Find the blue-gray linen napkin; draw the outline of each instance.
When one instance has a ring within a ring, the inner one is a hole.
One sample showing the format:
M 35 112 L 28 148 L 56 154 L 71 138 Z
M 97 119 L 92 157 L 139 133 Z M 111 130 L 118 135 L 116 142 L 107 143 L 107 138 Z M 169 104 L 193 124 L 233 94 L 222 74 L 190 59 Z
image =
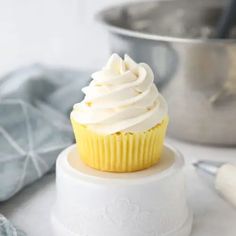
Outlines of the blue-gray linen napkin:
M 69 119 L 69 114 L 72 108 L 73 104 L 81 100 L 83 96 L 81 89 L 89 80 L 89 73 L 62 69 L 53 69 L 40 65 L 34 65 L 13 72 L 0 79 L 0 202 L 8 199 L 20 191 L 23 187 L 32 183 L 53 169 L 58 153 L 73 142 L 73 136 Z M 0 216 L 0 236 L 23 235 L 23 233 L 18 232 L 3 216 Z

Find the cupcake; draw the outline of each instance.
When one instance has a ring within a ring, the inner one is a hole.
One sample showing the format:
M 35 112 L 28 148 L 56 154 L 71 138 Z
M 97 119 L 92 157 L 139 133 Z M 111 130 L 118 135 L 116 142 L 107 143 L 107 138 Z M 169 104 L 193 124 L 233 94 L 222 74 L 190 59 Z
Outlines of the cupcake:
M 88 86 L 82 89 L 85 95 L 83 101 L 75 105 L 71 114 L 71 119 L 80 158 L 89 166 L 102 171 L 119 172 L 130 172 L 145 169 L 157 163 L 160 158 L 168 122 L 167 108 L 167 104 L 165 100 L 159 92 L 154 83 L 154 76 L 150 67 L 144 63 L 137 63 L 125 54 L 124 60 L 116 54 L 112 54 L 105 67 L 101 70 L 92 74 L 92 81 Z

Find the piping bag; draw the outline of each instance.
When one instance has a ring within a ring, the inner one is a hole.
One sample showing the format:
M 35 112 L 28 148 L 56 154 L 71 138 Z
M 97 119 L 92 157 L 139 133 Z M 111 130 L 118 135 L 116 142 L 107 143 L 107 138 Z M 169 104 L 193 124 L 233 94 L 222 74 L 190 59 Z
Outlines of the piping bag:
M 214 178 L 214 185 L 216 189 L 224 198 L 226 200 L 229 202 L 236 208 L 236 165 L 234 165 L 227 163 L 222 163 L 210 161 L 199 161 L 193 164 L 196 168 L 201 170 Z

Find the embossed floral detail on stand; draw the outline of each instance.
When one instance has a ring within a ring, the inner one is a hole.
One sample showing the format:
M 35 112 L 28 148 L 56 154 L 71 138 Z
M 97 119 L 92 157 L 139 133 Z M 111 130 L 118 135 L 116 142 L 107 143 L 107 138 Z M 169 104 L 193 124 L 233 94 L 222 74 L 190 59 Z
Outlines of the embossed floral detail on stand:
M 130 224 L 131 221 L 135 218 L 139 211 L 139 206 L 136 205 L 132 203 L 127 199 L 120 199 L 113 201 L 111 204 L 106 207 L 105 212 L 107 217 L 115 224 L 120 227 L 121 227 L 126 224 Z
M 156 221 L 154 224 L 153 219 L 154 217 L 151 211 L 142 211 L 138 213 L 135 220 L 136 226 L 137 228 L 146 235 L 149 236 L 157 236 L 156 232 L 155 231 L 155 225 Z
M 174 218 L 172 212 L 179 210 L 172 204 L 169 205 L 169 209 L 164 208 L 161 206 L 155 206 L 155 209 L 144 209 L 141 202 L 134 202 L 129 199 L 117 198 L 104 207 L 93 209 L 88 209 L 78 205 L 71 206 L 72 208 L 68 209 L 68 213 L 63 210 L 63 215 L 65 214 L 69 216 L 63 220 L 65 225 L 73 232 L 82 236 L 104 235 L 119 236 L 128 236 L 132 235 L 139 236 L 166 236 L 178 229 L 182 224 L 182 217 Z M 94 222 L 93 226 L 91 228 L 91 222 Z M 169 228 L 170 224 L 172 227 L 170 232 Z M 75 225 L 74 219 L 76 219 L 76 223 Z

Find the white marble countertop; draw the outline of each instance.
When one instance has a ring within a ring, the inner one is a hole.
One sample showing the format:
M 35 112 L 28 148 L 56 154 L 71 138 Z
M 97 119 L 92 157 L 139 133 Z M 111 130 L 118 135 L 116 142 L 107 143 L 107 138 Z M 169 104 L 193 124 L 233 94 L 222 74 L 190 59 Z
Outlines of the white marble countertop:
M 203 178 L 197 174 L 191 164 L 193 162 L 200 159 L 206 159 L 220 161 L 228 161 L 236 164 L 236 148 L 221 148 L 196 145 L 182 142 L 171 139 L 167 139 L 167 141 L 179 149 L 184 155 L 186 162 L 186 166 L 185 170 L 187 190 L 189 203 L 194 213 L 194 222 L 192 236 L 232 236 L 236 235 L 236 226 L 235 222 L 236 216 L 236 209 L 233 209 L 231 205 L 222 200 Z M 55 174 L 49 174 L 36 183 L 26 188 L 6 203 L 0 205 L 0 212 L 10 219 L 12 222 L 23 230 L 30 236 L 51 236 L 50 225 L 50 210 L 55 198 Z

